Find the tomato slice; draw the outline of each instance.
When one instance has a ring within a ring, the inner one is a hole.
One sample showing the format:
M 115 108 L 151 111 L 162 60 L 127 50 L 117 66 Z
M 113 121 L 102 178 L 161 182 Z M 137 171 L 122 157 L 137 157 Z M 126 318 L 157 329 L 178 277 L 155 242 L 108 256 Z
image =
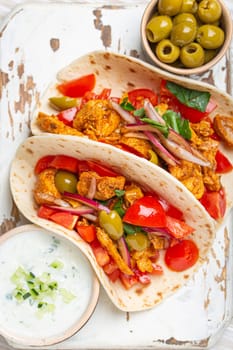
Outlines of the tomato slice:
M 165 257 L 165 262 L 169 269 L 174 270 L 172 271 L 180 272 L 185 270 L 193 266 L 197 261 L 199 257 L 199 252 L 198 248 L 195 243 L 191 240 L 183 240 L 170 247 L 166 250 Z
M 233 167 L 233 166 L 229 160 L 225 156 L 222 152 L 218 150 L 215 157 L 217 163 L 216 168 L 216 172 L 219 173 L 226 173 L 232 171 Z
M 56 223 L 70 230 L 74 229 L 75 226 L 77 222 L 78 218 L 78 216 L 70 213 L 64 212 L 57 212 L 51 215 L 50 216 L 50 220 L 51 220 Z
M 79 169 L 79 160 L 73 157 L 65 155 L 56 155 L 52 161 L 51 160 L 50 166 L 57 169 L 61 169 L 69 171 L 75 173 L 77 173 Z
M 94 225 L 76 225 L 76 229 L 81 238 L 85 241 L 89 243 L 93 242 L 95 240 L 96 236 L 96 230 Z
M 48 156 L 45 156 L 39 159 L 36 164 L 34 170 L 35 174 L 37 174 L 37 175 L 43 171 L 44 170 L 48 168 L 55 157 L 56 156 L 50 155 L 46 155 Z
M 135 89 L 128 92 L 128 99 L 131 104 L 137 109 L 138 109 L 143 107 L 143 103 L 145 99 L 149 99 L 153 106 L 156 106 L 158 102 L 158 96 L 155 92 L 150 89 L 142 88 L 138 88 L 140 89 Z
M 66 125 L 72 127 L 73 125 L 73 121 L 77 113 L 77 107 L 74 107 L 64 110 L 57 114 L 58 119 L 64 123 Z
M 97 239 L 90 243 L 90 244 L 95 257 L 97 262 L 99 266 L 103 267 L 104 266 L 110 262 L 110 257 L 106 249 L 101 246 Z
M 87 160 L 86 162 L 88 167 L 89 167 L 89 170 L 95 171 L 98 175 L 103 176 L 115 177 L 119 175 L 113 170 L 107 167 L 106 166 L 96 162 Z
M 179 220 L 183 220 L 183 212 L 177 208 L 172 205 L 163 198 L 159 198 L 159 201 L 163 207 L 166 213 L 166 215 L 168 215 L 175 218 Z
M 194 232 L 194 229 L 187 224 L 185 222 L 169 216 L 167 214 L 166 219 L 166 227 L 168 231 L 173 237 L 177 239 L 181 239 L 190 234 Z
M 58 85 L 57 88 L 63 95 L 70 97 L 83 97 L 84 95 L 87 91 L 91 91 L 94 87 L 96 82 L 96 78 L 94 74 L 89 74 L 79 78 L 68 81 Z
M 127 210 L 123 218 L 123 221 L 129 223 L 133 225 L 149 227 L 166 227 L 166 217 L 165 212 L 162 206 L 157 199 L 149 195 L 143 196 L 145 197 L 140 198 L 133 203 Z
M 57 211 L 55 209 L 48 207 L 45 205 L 41 205 L 39 208 L 38 213 L 37 211 L 38 217 L 43 218 L 49 220 L 52 214 L 55 214 Z
M 216 220 L 220 219 L 224 216 L 226 209 L 226 197 L 225 192 L 223 188 L 222 188 L 218 191 L 214 191 L 212 192 L 206 191 L 200 200 L 201 203 L 205 208 L 210 215 L 212 217 Z

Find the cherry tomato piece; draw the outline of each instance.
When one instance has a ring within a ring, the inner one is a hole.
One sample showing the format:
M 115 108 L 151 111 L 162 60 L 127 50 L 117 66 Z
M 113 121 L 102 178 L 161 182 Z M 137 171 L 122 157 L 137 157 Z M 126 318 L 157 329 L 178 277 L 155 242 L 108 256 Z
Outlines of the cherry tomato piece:
M 149 227 L 166 227 L 166 215 L 164 210 L 162 206 L 157 199 L 152 196 L 148 195 L 138 199 L 128 208 L 123 218 L 123 221 L 131 224 L 140 226 Z
M 149 89 L 143 88 L 138 88 L 140 89 L 135 89 L 128 92 L 128 98 L 130 103 L 137 109 L 143 107 L 143 103 L 145 99 L 149 99 L 153 106 L 157 105 L 158 101 L 158 97 L 156 93 Z
M 57 212 L 51 215 L 50 216 L 50 220 L 70 230 L 74 229 L 75 226 L 77 222 L 78 218 L 78 216 L 70 213 L 64 212 Z
M 223 188 L 222 188 L 218 191 L 214 191 L 212 192 L 206 191 L 200 200 L 201 203 L 205 208 L 211 217 L 212 217 L 216 220 L 220 219 L 224 216 L 226 209 L 226 199 L 225 192 Z
M 57 88 L 63 95 L 70 97 L 83 97 L 84 95 L 87 91 L 91 91 L 94 87 L 96 82 L 96 78 L 94 74 L 89 74 L 76 79 L 71 80 L 58 85 Z
M 183 271 L 193 266 L 197 261 L 199 257 L 199 252 L 198 248 L 194 242 L 190 240 L 183 240 L 174 245 L 169 247 L 166 251 L 165 256 L 165 262 L 169 269 L 179 272 Z
M 57 114 L 58 119 L 64 123 L 66 125 L 72 127 L 73 125 L 73 121 L 77 113 L 77 107 L 74 107 L 64 110 Z
M 190 234 L 194 232 L 194 229 L 187 224 L 185 222 L 169 216 L 167 214 L 166 219 L 166 227 L 168 231 L 173 237 L 177 239 L 181 239 Z
M 89 243 L 93 242 L 95 240 L 96 236 L 96 230 L 94 225 L 76 225 L 76 229 L 81 238 L 85 241 Z
M 34 170 L 35 174 L 39 174 L 44 170 L 50 167 L 51 162 L 52 162 L 55 157 L 56 156 L 50 155 L 46 156 L 45 156 L 39 159 L 36 164 Z
M 95 171 L 98 175 L 103 176 L 115 177 L 119 175 L 115 172 L 115 171 L 111 169 L 106 166 L 96 162 L 87 160 L 86 162 L 88 167 L 89 167 L 89 170 Z
M 222 152 L 218 150 L 215 157 L 217 163 L 216 168 L 216 172 L 219 173 L 226 173 L 232 171 L 233 167 L 233 165 L 231 163 L 225 156 Z

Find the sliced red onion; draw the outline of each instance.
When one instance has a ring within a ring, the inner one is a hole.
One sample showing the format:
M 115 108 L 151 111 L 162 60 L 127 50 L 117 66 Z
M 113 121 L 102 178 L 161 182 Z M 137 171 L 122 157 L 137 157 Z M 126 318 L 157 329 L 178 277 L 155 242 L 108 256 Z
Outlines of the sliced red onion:
M 162 117 L 160 115 L 155 109 L 154 107 L 148 99 L 145 99 L 144 104 L 144 108 L 146 116 L 151 119 L 162 124 L 162 125 L 166 125 L 166 123 Z
M 135 123 L 135 119 L 134 116 L 127 111 L 122 108 L 119 104 L 113 101 L 111 101 L 111 104 L 113 108 L 122 118 L 122 119 L 128 123 Z
M 125 126 L 125 128 L 133 131 L 135 130 L 136 131 L 147 131 L 152 132 L 158 134 L 162 133 L 156 128 L 146 123 L 139 124 L 135 124 L 135 123 L 133 124 L 129 124 Z
M 70 207 L 69 208 L 65 207 L 58 206 L 54 205 L 47 205 L 47 207 L 57 210 L 57 211 L 66 212 L 76 215 L 91 214 L 94 212 L 94 209 L 91 208 L 87 206 L 80 206 L 76 208 Z
M 163 146 L 151 132 L 145 131 L 144 132 L 145 134 L 151 142 L 155 148 L 156 151 L 161 158 L 168 164 L 174 166 L 178 164 L 180 162 Z
M 87 195 L 87 198 L 92 199 L 94 198 L 96 191 L 96 178 L 94 177 L 92 177 L 91 180 Z
M 118 247 L 120 254 L 125 262 L 130 268 L 131 266 L 130 254 L 125 240 L 123 236 L 122 237 L 118 239 L 117 244 L 118 242 Z
M 147 140 L 149 139 L 142 133 L 140 132 L 129 132 L 125 134 L 124 133 L 124 137 L 133 138 L 137 138 Z
M 108 214 L 110 211 L 111 210 L 107 207 L 98 202 L 75 193 L 75 194 L 67 192 L 64 192 L 64 196 L 68 198 L 73 199 L 84 204 L 85 204 L 90 207 L 96 210 L 103 210 L 107 212 Z
M 83 217 L 90 221 L 95 222 L 97 221 L 97 216 L 93 214 L 82 214 L 82 218 Z
M 180 159 L 186 160 L 199 165 L 207 167 L 210 166 L 210 162 L 208 160 L 204 160 L 196 156 L 192 153 L 191 153 L 176 143 L 170 140 L 165 138 L 166 137 L 161 137 L 161 141 L 166 148 Z

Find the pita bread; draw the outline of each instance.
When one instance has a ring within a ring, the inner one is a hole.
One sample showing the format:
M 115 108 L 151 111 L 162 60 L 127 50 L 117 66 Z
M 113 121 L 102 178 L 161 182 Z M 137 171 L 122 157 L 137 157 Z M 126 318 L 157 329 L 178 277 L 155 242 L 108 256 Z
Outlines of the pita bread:
M 169 73 L 137 59 L 118 54 L 101 51 L 96 51 L 83 56 L 79 58 L 58 72 L 57 76 L 57 80 L 51 83 L 33 114 L 31 125 L 31 130 L 34 135 L 39 135 L 43 133 L 38 127 L 36 123 L 36 118 L 39 111 L 49 114 L 54 113 L 48 102 L 49 97 L 58 95 L 56 88 L 56 84 L 64 81 L 71 80 L 90 73 L 95 73 L 97 78 L 96 81 L 95 92 L 99 93 L 105 87 L 112 89 L 112 96 L 121 96 L 123 92 L 138 88 L 146 87 L 155 91 L 159 91 L 161 79 L 165 79 L 171 81 L 188 88 L 203 91 L 209 91 L 212 97 L 217 104 L 217 108 L 209 116 L 213 118 L 216 114 L 220 114 L 233 117 L 233 100 L 230 95 L 220 91 L 213 86 L 199 81 L 180 76 L 174 76 Z M 227 205 L 226 216 L 230 210 L 233 204 L 233 193 L 232 188 L 233 172 L 221 175 L 221 181 L 227 195 Z M 221 144 L 221 150 L 226 156 L 233 164 L 233 148 L 228 148 Z
M 25 140 L 18 149 L 11 166 L 10 183 L 14 201 L 23 215 L 31 222 L 65 237 L 77 245 L 90 261 L 101 283 L 112 302 L 120 309 L 126 311 L 137 311 L 151 308 L 182 287 L 205 260 L 214 238 L 215 224 L 203 207 L 182 184 L 162 169 L 143 159 L 110 146 L 81 137 L 56 135 L 42 135 L 40 136 L 33 136 Z M 164 274 L 160 276 L 152 276 L 152 283 L 145 287 L 137 285 L 126 291 L 120 282 L 112 283 L 97 262 L 89 245 L 82 240 L 75 231 L 68 230 L 52 222 L 38 217 L 36 204 L 33 198 L 33 191 L 36 179 L 34 172 L 34 168 L 38 160 L 45 155 L 61 154 L 72 156 L 81 159 L 99 160 L 131 180 L 135 181 L 148 190 L 156 192 L 183 212 L 185 221 L 196 230 L 190 237 L 195 241 L 199 249 L 200 257 L 196 265 L 186 271 L 177 273 L 170 270 L 164 265 L 162 253 L 159 262 L 164 267 Z

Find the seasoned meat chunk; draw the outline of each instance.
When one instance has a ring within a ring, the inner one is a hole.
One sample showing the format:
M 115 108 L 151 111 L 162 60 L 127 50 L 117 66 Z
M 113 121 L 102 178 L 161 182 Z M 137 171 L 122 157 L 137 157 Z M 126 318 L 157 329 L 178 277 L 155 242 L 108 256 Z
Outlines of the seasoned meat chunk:
M 120 116 L 113 110 L 109 101 L 107 100 L 90 100 L 83 106 L 77 114 L 73 122 L 73 127 L 79 131 L 93 139 L 97 139 L 107 137 L 111 135 L 115 132 L 119 125 L 120 121 Z
M 62 198 L 60 193 L 57 189 L 54 182 L 55 176 L 57 170 L 56 169 L 48 168 L 41 172 L 38 176 L 34 192 L 34 197 L 37 203 L 40 204 L 54 204 L 54 199 L 58 199 Z
M 49 133 L 58 134 L 70 135 L 79 136 L 84 136 L 81 132 L 71 127 L 66 125 L 61 121 L 54 115 L 51 115 L 51 116 L 41 112 L 39 112 L 37 119 L 37 124 L 41 130 L 42 130 Z
M 132 185 L 125 186 L 125 190 L 124 199 L 127 205 L 131 206 L 134 202 L 136 200 L 144 196 L 144 195 L 140 187 L 134 184 L 130 184 Z
M 142 272 L 149 272 L 149 273 L 153 271 L 153 261 L 152 263 L 153 258 L 157 255 L 155 249 L 154 251 L 153 247 L 149 247 L 148 249 L 142 251 L 138 251 L 132 252 L 132 257 L 134 265 L 136 263 L 137 268 Z
M 203 180 L 201 167 L 198 165 L 185 160 L 181 160 L 179 165 L 171 166 L 169 166 L 169 172 L 175 177 L 183 183 L 194 195 L 197 199 L 200 199 L 204 193 L 205 190 Z
M 119 269 L 124 273 L 129 275 L 133 275 L 133 271 L 130 268 L 125 262 L 119 253 L 116 246 L 106 232 L 102 229 L 98 227 L 97 227 L 96 231 L 97 237 L 98 240 L 103 247 L 106 248 L 109 254 L 118 266 Z
M 115 191 L 116 189 L 121 190 L 124 188 L 125 181 L 125 177 L 121 176 L 111 177 L 106 176 L 100 177 L 97 173 L 90 171 L 88 172 L 82 172 L 79 178 L 79 180 L 77 186 L 77 190 L 80 195 L 85 196 L 87 195 L 90 187 L 93 176 L 96 180 L 96 189 L 95 193 L 94 198 L 98 200 L 107 200 L 115 196 Z
M 149 141 L 142 139 L 134 137 L 130 137 L 124 136 L 120 139 L 120 144 L 122 144 L 128 146 L 133 149 L 134 149 L 142 156 L 148 159 L 150 158 L 149 151 L 152 150 L 152 147 Z
M 216 132 L 220 137 L 228 146 L 232 147 L 233 145 L 233 118 L 231 117 L 224 116 L 220 115 L 216 115 L 214 119 L 214 128 Z

